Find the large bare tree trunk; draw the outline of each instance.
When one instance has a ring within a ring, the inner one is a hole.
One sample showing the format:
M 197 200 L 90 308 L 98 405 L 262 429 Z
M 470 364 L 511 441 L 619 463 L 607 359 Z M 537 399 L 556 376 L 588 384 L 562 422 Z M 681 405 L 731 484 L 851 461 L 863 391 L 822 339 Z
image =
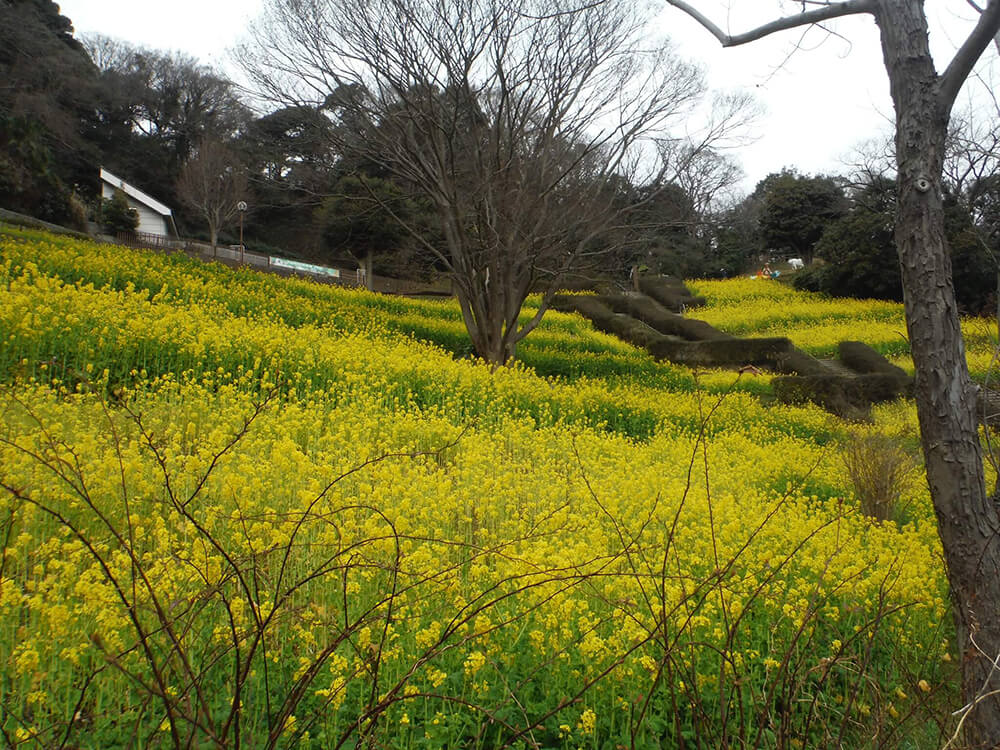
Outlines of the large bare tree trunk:
M 966 720 L 970 746 L 992 748 L 1000 745 L 1000 696 L 985 694 L 1000 687 L 1000 672 L 993 664 L 1000 655 L 1000 519 L 986 492 L 976 412 L 976 389 L 969 376 L 952 280 L 952 269 L 944 233 L 942 194 L 942 169 L 951 102 L 943 101 L 928 45 L 927 27 L 922 0 L 880 0 L 879 19 L 883 50 L 896 112 L 896 146 L 899 194 L 895 235 L 901 266 L 908 329 L 916 376 L 916 396 L 926 468 L 946 561 L 959 646 L 963 649 L 963 695 L 967 701 L 982 699 Z
M 899 196 L 896 221 L 896 243 L 901 266 L 907 322 L 916 375 L 915 393 L 928 481 L 936 513 L 953 603 L 953 615 L 962 656 L 962 694 L 967 703 L 961 714 L 968 748 L 1000 748 L 1000 514 L 986 493 L 976 411 L 976 389 L 969 376 L 954 291 L 950 258 L 944 234 L 942 179 L 946 132 L 954 100 L 982 52 L 1000 35 L 1000 0 L 989 0 L 980 10 L 981 17 L 944 72 L 938 75 L 930 53 L 924 0 L 851 0 L 812 4 L 811 9 L 778 19 L 741 34 L 727 34 L 685 0 L 665 0 L 692 16 L 725 46 L 743 45 L 777 32 L 855 14 L 872 14 L 878 26 L 896 114 L 896 149 Z
M 473 275 L 473 283 L 467 283 L 467 279 L 456 277 L 453 283 L 475 354 L 492 365 L 494 369 L 509 364 L 516 355 L 517 343 L 535 327 L 548 303 L 544 298 L 539 312 L 533 320 L 522 327 L 518 325 L 519 313 L 529 290 L 524 284 L 517 284 L 510 279 L 492 277 L 488 274 Z

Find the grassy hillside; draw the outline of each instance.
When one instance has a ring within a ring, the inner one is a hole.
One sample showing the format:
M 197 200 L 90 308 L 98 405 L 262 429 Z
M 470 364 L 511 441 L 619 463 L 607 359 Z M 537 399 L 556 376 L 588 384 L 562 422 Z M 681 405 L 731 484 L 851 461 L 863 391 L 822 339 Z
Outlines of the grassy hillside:
M 676 747 L 697 737 L 707 747 L 744 742 L 764 747 L 936 747 L 957 701 L 946 588 L 932 511 L 918 473 L 901 482 L 888 522 L 869 519 L 844 461 L 851 446 L 868 445 L 871 464 L 917 450 L 912 405 L 880 406 L 873 425 L 847 425 L 814 408 L 768 405 L 769 377 L 693 371 L 654 362 L 645 353 L 593 330 L 582 318 L 552 312 L 526 341 L 519 365 L 494 374 L 469 356 L 458 309 L 454 303 L 393 298 L 29 232 L 0 235 L 2 564 L 0 571 L 0 727 L 10 742 L 89 747 L 331 747 L 371 740 L 378 747 Z M 787 335 L 807 351 L 826 353 L 841 338 L 862 339 L 894 357 L 905 358 L 902 318 L 896 305 L 819 300 L 771 282 L 697 282 L 711 304 L 697 315 L 734 333 Z M 970 321 L 973 367 L 987 368 L 988 336 Z

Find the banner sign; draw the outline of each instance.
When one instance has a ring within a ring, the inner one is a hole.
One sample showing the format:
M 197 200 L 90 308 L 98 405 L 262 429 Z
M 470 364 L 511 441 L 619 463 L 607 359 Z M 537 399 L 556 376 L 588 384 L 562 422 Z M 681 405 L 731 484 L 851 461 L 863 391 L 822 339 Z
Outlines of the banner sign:
M 295 271 L 319 275 L 324 275 L 336 278 L 340 278 L 340 271 L 337 269 L 305 263 L 297 261 L 274 257 L 270 257 L 270 264 L 272 267 L 288 269 Z

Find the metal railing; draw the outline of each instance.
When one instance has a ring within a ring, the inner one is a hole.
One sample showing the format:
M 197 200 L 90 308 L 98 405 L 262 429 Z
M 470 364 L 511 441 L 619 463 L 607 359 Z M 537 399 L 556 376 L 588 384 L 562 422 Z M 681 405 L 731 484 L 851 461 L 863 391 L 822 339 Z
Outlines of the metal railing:
M 116 239 L 119 244 L 131 247 L 139 247 L 157 250 L 178 250 L 207 259 L 217 260 L 234 265 L 244 265 L 284 275 L 305 275 L 318 280 L 350 286 L 359 286 L 363 285 L 360 275 L 357 271 L 349 271 L 338 268 L 308 263 L 257 253 L 236 245 L 212 245 L 203 242 L 173 238 L 142 232 L 118 232 Z
M 32 217 L 0 208 L 0 223 L 9 223 L 13 225 L 69 234 L 85 239 L 107 242 L 113 241 L 126 246 L 151 249 L 163 252 L 182 252 L 202 260 L 217 260 L 233 266 L 246 265 L 274 274 L 307 276 L 318 281 L 346 286 L 365 286 L 365 281 L 359 271 L 302 262 L 253 252 L 239 246 L 218 246 L 214 248 L 207 242 L 168 237 L 145 232 L 120 232 L 113 238 L 107 235 L 90 235 L 41 221 Z M 441 284 L 411 281 L 374 275 L 372 279 L 374 288 L 383 293 L 408 295 L 415 294 L 450 294 L 450 288 Z

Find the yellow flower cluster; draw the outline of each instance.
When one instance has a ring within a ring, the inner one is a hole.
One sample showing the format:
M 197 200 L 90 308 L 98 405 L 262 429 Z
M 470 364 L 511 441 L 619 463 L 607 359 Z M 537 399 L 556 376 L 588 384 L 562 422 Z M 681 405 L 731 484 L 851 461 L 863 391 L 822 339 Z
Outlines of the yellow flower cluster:
M 904 312 L 901 304 L 874 300 L 838 299 L 795 290 L 787 285 L 773 281 L 741 278 L 721 281 L 699 280 L 690 284 L 696 293 L 707 298 L 709 306 L 690 310 L 689 315 L 706 321 L 726 332 L 744 336 L 788 336 L 797 347 L 817 356 L 835 356 L 837 344 L 845 340 L 862 340 L 890 358 L 898 358 L 897 364 L 912 371 Z M 966 319 L 962 324 L 971 371 L 982 378 L 989 371 L 997 340 L 996 324 L 982 319 Z
M 645 437 L 660 429 L 697 430 L 700 411 L 711 408 L 690 398 L 691 377 L 676 378 L 683 387 L 677 390 L 612 380 L 577 378 L 571 383 L 541 379 L 525 368 L 516 367 L 494 374 L 470 360 L 455 360 L 449 353 L 433 345 L 391 335 L 371 325 L 350 332 L 309 322 L 293 327 L 267 314 L 234 315 L 214 298 L 176 304 L 126 283 L 121 290 L 66 283 L 60 278 L 43 274 L 28 261 L 17 275 L 7 275 L 6 303 L 0 310 L 0 325 L 7 333 L 0 363 L 8 370 L 43 377 L 52 376 L 85 388 L 94 373 L 107 372 L 112 384 L 136 384 L 148 376 L 255 379 L 263 389 L 277 382 L 302 396 L 331 389 L 340 400 L 378 399 L 384 408 L 434 410 L 459 423 L 520 416 L 540 424 L 579 423 Z M 772 425 L 772 415 L 746 392 L 732 393 L 716 416 L 715 424 Z M 707 391 L 723 392 L 756 378 L 711 371 L 699 377 Z M 784 420 L 815 422 L 812 410 L 784 409 Z M 671 374 L 680 368 L 656 365 L 660 370 Z
M 849 432 L 817 408 L 768 406 L 734 385 L 733 373 L 693 373 L 649 362 L 640 352 L 592 331 L 579 317 L 554 315 L 533 346 L 635 364 L 635 376 L 543 378 L 525 366 L 498 372 L 402 333 L 408 325 L 438 341 L 461 323 L 454 304 L 390 299 L 293 280 L 260 279 L 176 260 L 62 239 L 27 236 L 0 239 L 0 361 L 6 384 L 0 394 L 3 563 L 0 567 L 0 659 L 5 675 L 6 732 L 50 745 L 83 730 L 99 745 L 121 744 L 134 726 L 215 744 L 237 725 L 248 747 L 284 736 L 304 746 L 329 747 L 352 734 L 398 748 L 421 736 L 427 746 L 491 745 L 529 730 L 541 745 L 573 737 L 597 746 L 670 744 L 669 731 L 713 732 L 690 714 L 662 720 L 676 704 L 725 705 L 735 692 L 751 703 L 776 686 L 852 697 L 819 721 L 862 736 L 886 717 L 854 714 L 858 705 L 888 705 L 903 673 L 938 685 L 946 680 L 948 609 L 938 539 L 924 488 L 909 488 L 907 522 L 875 524 L 859 513 L 839 451 Z M 807 320 L 809 299 L 770 282 L 698 282 L 712 302 L 705 315 L 772 295 Z M 915 422 L 911 407 L 897 403 L 876 409 L 875 431 L 905 437 Z M 657 717 L 630 727 L 628 716 Z M 872 320 L 898 311 L 876 307 Z

